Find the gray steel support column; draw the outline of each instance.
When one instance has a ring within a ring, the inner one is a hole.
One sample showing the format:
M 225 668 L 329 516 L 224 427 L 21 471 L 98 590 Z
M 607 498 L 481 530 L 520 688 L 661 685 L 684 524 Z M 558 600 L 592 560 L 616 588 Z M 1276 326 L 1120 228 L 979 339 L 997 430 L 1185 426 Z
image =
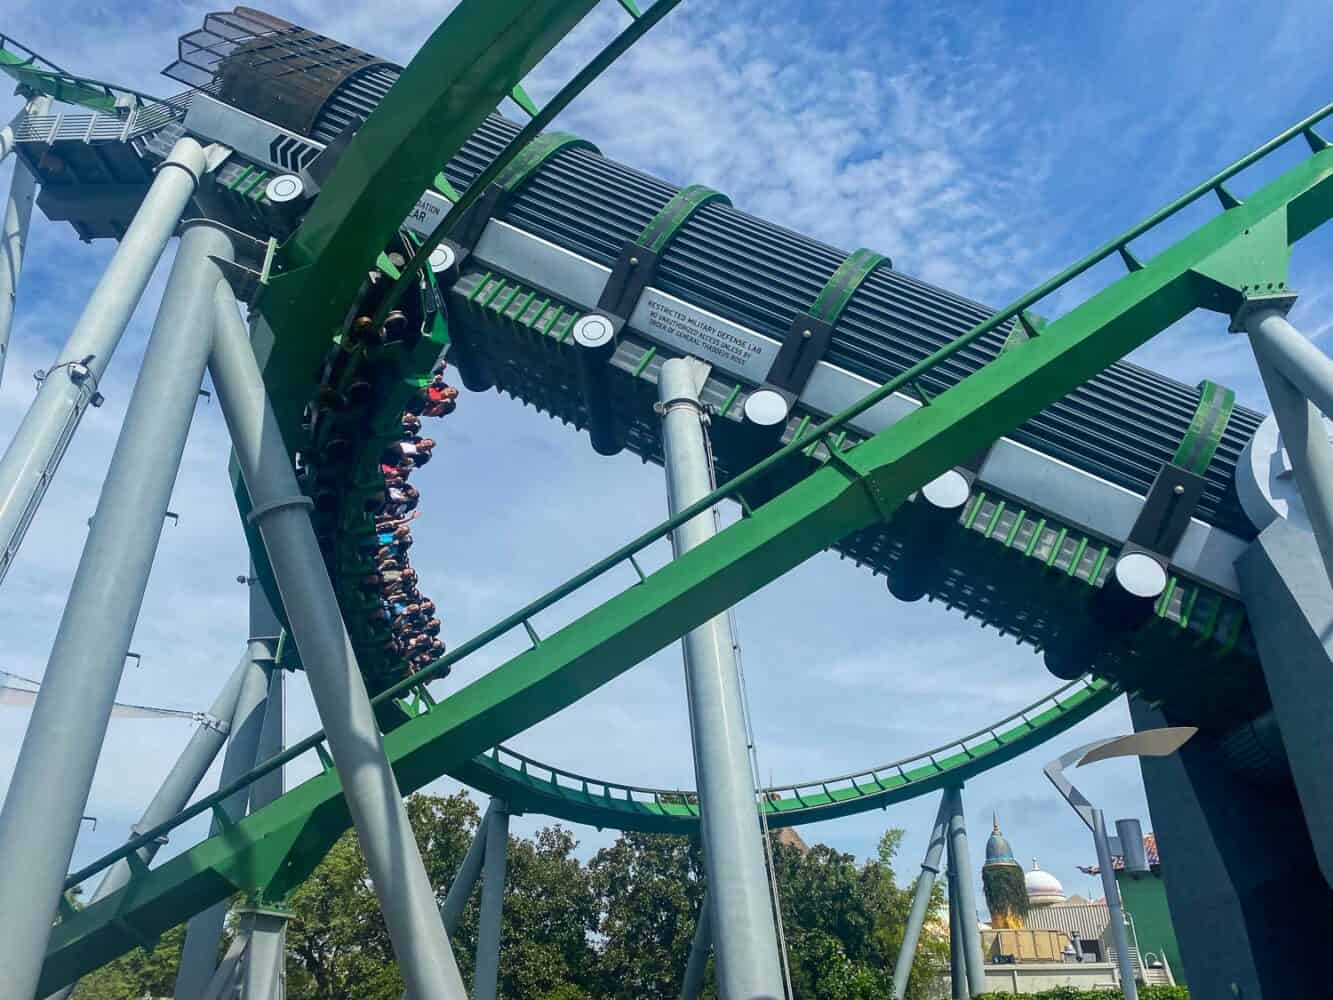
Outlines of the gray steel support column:
M 969 986 L 969 997 L 985 991 L 984 959 L 977 922 L 977 908 L 965 822 L 961 787 L 953 787 L 945 790 L 945 798 L 949 803 L 949 836 L 957 873 L 956 882 L 961 936 Z
M 906 990 L 921 932 L 927 915 L 936 878 L 941 869 L 941 861 L 946 840 L 950 812 L 947 796 L 942 796 L 932 830 L 921 873 L 917 881 L 902 944 L 895 964 L 893 996 L 895 1000 L 902 1000 Z
M 466 994 L 395 777 L 384 753 L 382 739 L 309 516 L 310 501 L 301 494 L 233 293 L 223 284 L 215 290 L 216 328 L 210 370 L 253 506 L 251 514 L 263 538 L 294 639 L 301 652 L 307 676 L 403 977 L 410 995 L 421 1000 L 463 1000 Z
M 3 378 L 11 332 L 16 298 L 33 204 L 35 200 L 37 184 L 35 177 L 24 161 L 16 157 L 8 196 L 0 216 L 0 383 Z M 50 109 L 51 99 L 44 95 L 29 101 L 24 113 L 43 115 Z M 0 135 L 0 161 L 6 158 L 13 148 L 12 122 Z
M 229 947 L 226 954 L 218 965 L 217 971 L 205 990 L 200 996 L 200 1000 L 234 1000 L 240 979 L 249 941 L 238 936 Z
M 1309 390 L 1320 391 L 1325 407 L 1333 402 L 1333 386 L 1325 369 L 1333 366 L 1328 358 L 1295 330 L 1278 310 L 1255 310 L 1246 320 L 1257 362 L 1310 523 L 1329 578 L 1333 581 L 1333 452 L 1318 409 Z M 1307 375 L 1300 385 L 1292 377 L 1292 373 Z M 1308 367 L 1302 367 L 1301 361 L 1309 362 Z
M 455 933 L 472 892 L 481 874 L 487 843 L 487 832 L 494 808 L 493 800 L 480 823 L 469 848 L 451 885 L 441 909 L 442 922 L 447 933 L 451 935 Z
M 482 880 L 482 893 L 474 977 L 473 1000 L 495 1000 L 497 995 L 507 853 L 509 813 L 505 802 L 497 798 L 491 798 L 486 825 L 484 869 Z
M 698 1000 L 703 989 L 709 956 L 712 947 L 711 914 L 710 901 L 706 892 L 700 906 L 682 984 L 681 1000 Z
M 1266 360 L 1285 376 L 1305 397 L 1313 402 L 1325 413 L 1333 417 L 1333 360 L 1296 329 L 1286 318 L 1284 313 L 1275 309 L 1257 309 L 1245 319 L 1245 326 L 1256 352 L 1262 352 Z
M 194 225 L 185 231 L 111 461 L 0 817 L 0 857 L 5 857 L 9 875 L 0 880 L 0 913 L 4 914 L 5 932 L 0 938 L 0 968 L 5 971 L 0 997 L 31 1000 L 150 572 L 196 402 L 211 338 L 209 303 L 221 272 L 209 255 L 228 257 L 232 251 L 228 237 L 208 225 Z
M 206 166 L 204 150 L 191 138 L 180 139 L 161 168 L 62 350 L 49 368 L 36 396 L 0 460 L 0 581 L 4 577 L 89 402 L 97 395 L 98 385 L 153 272 Z M 161 328 L 171 334 L 192 334 L 179 340 L 199 341 L 200 321 L 196 318 L 182 326 Z M 153 427 L 139 448 L 156 448 Z M 176 463 L 159 462 L 174 478 Z M 166 431 L 168 446 L 179 430 L 174 427 Z M 170 454 L 170 447 L 160 453 L 165 457 Z
M 742 696 L 729 617 L 725 611 L 684 636 L 683 645 L 696 781 L 704 818 L 701 827 L 711 903 L 719 989 L 722 1000 L 748 1000 L 784 997 L 784 987 L 750 762 Z M 712 472 L 703 429 L 698 392 L 706 367 L 691 359 L 671 359 L 661 367 L 658 389 L 662 411 L 663 437 L 670 512 L 674 514 L 712 491 Z M 672 539 L 678 557 L 714 536 L 717 530 L 712 512 L 704 512 L 677 528 Z
M 241 911 L 238 933 L 248 939 L 240 976 L 240 1000 L 283 1000 L 285 993 L 284 958 L 286 930 L 289 918 L 286 912 L 252 908 Z
M 492 802 L 480 822 L 469 847 L 451 884 L 440 910 L 443 925 L 448 936 L 454 935 L 473 890 L 481 874 L 486 852 L 487 833 L 494 803 Z M 403 991 L 402 1000 L 409 1000 L 409 992 Z
M 1333 588 L 1307 531 L 1280 517 L 1266 527 L 1235 564 L 1265 680 L 1280 733 L 1280 742 L 1300 804 L 1300 811 L 1325 882 L 1333 887 L 1333 776 L 1328 721 L 1333 715 Z
M 236 711 L 237 702 L 250 669 L 249 658 L 245 657 L 238 665 L 198 726 L 157 792 L 131 831 L 134 836 L 158 825 L 174 816 L 186 807 L 228 738 Z M 120 861 L 109 869 L 91 897 L 90 902 L 98 900 L 120 889 L 129 879 L 131 871 L 128 862 Z M 162 843 L 146 845 L 137 852 L 145 864 L 150 864 Z
M 136 835 L 165 821 L 184 809 L 227 739 L 241 687 L 250 667 L 249 658 L 244 657 L 233 672 L 140 818 L 130 831 Z M 116 891 L 129 881 L 131 870 L 129 863 L 123 859 L 108 869 L 88 902 L 95 902 Z M 137 852 L 144 864 L 149 864 L 162 844 L 156 842 L 145 846 Z M 74 992 L 75 983 L 50 996 L 49 1000 L 66 1000 Z
M 253 768 L 257 760 L 266 716 L 272 648 L 265 640 L 250 639 L 243 657 L 245 676 L 236 704 L 230 735 L 219 781 L 220 787 L 225 787 Z M 230 901 L 222 901 L 194 915 L 188 922 L 173 996 L 188 997 L 201 995 L 213 978 L 218 964 L 218 952 Z M 222 809 L 234 822 L 245 817 L 250 789 L 241 789 L 222 802 Z M 222 827 L 215 817 L 209 835 L 220 833 Z
M 1116 950 L 1121 989 L 1126 1000 L 1138 1000 L 1137 988 L 1118 886 L 1115 876 L 1103 814 L 1102 810 L 1093 808 L 1092 812 L 1093 824 L 1093 834 L 1108 913 L 1108 922 L 1113 946 Z
M 958 902 L 957 883 L 958 865 L 953 853 L 952 842 L 947 845 L 948 857 L 948 904 L 950 935 L 950 943 L 951 997 L 955 1000 L 968 1000 L 969 996 L 962 930 L 963 922 Z
M 243 912 L 240 932 L 249 938 L 241 983 L 240 1000 L 281 1000 L 285 992 L 285 936 L 289 916 L 284 909 L 253 906 Z M 250 615 L 251 638 L 261 637 L 271 645 L 274 662 L 270 672 L 266 708 L 256 761 L 262 762 L 281 753 L 285 744 L 285 672 L 275 663 L 281 627 L 262 587 L 256 582 L 251 584 Z M 279 798 L 284 792 L 283 768 L 279 768 L 250 786 L 249 811 L 254 812 Z

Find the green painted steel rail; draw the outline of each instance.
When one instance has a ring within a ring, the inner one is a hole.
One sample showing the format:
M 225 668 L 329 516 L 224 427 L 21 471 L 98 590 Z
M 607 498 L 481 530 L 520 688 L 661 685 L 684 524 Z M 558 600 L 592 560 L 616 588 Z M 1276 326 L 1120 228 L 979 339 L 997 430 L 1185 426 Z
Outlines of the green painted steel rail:
M 379 696 L 402 697 L 451 665 L 519 627 L 529 630 L 535 645 L 386 735 L 385 745 L 404 792 L 419 788 L 577 700 L 847 534 L 891 516 L 915 489 L 1018 425 L 1194 309 L 1224 307 L 1227 274 L 1243 274 L 1246 259 L 1257 269 L 1234 294 L 1242 299 L 1245 287 L 1284 285 L 1286 247 L 1333 217 L 1333 152 L 1313 132 L 1313 125 L 1333 112 L 1332 105 L 1303 121 L 876 390 L 857 404 L 802 434 L 761 463 Z M 1316 152 L 1244 201 L 1224 208 L 1221 214 L 902 420 L 850 450 L 830 449 L 830 462 L 716 536 L 543 639 L 531 628 L 533 618 L 725 498 L 735 496 L 771 466 L 828 437 L 849 420 L 1027 308 L 1290 139 L 1304 133 Z M 195 847 L 132 880 L 123 890 L 63 920 L 54 933 L 41 987 L 48 992 L 237 890 L 288 890 L 306 876 L 349 822 L 336 771 L 327 771 Z M 213 808 L 221 798 L 321 743 L 321 732 L 72 877 L 77 882 L 193 816 Z M 1283 242 L 1276 272 L 1268 243 L 1277 232 Z
M 385 248 L 422 193 L 431 187 L 438 170 L 551 49 L 599 0 L 490 0 L 460 4 L 431 36 L 349 144 L 297 232 L 280 248 L 273 275 L 256 305 L 272 336 L 256 336 L 256 348 L 289 451 L 298 447 L 301 410 L 310 397 L 310 380 L 362 281 L 364 272 Z
M 381 324 L 429 258 L 430 254 L 461 222 L 468 208 L 523 150 L 578 96 L 617 59 L 679 4 L 682 0 L 657 0 L 649 10 L 639 14 L 629 11 L 635 19 L 629 27 L 618 35 L 545 104 L 520 131 L 501 154 L 486 167 L 454 204 L 408 262 L 403 277 L 393 287 L 372 319 L 375 325 Z
M 9 36 L 0 33 L 0 71 L 14 79 L 21 88 L 35 94 L 43 94 L 55 100 L 84 107 L 99 112 L 114 114 L 121 110 L 129 110 L 133 104 L 174 106 L 172 102 L 126 87 L 68 73 Z
M 1031 750 L 1094 714 L 1121 694 L 1118 688 L 1108 682 L 1086 678 L 1069 683 L 1017 712 L 952 742 L 872 768 L 808 782 L 768 786 L 758 795 L 770 827 L 796 826 L 887 807 L 971 778 Z M 500 746 L 452 771 L 450 775 L 487 794 L 503 798 L 514 812 L 531 812 L 601 828 L 677 834 L 695 833 L 699 819 L 698 797 L 693 790 L 652 788 L 620 784 L 564 770 Z

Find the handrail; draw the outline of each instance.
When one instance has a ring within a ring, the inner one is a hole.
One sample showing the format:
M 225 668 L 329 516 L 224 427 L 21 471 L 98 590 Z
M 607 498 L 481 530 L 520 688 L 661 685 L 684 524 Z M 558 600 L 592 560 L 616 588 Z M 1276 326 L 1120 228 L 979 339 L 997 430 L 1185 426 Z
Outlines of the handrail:
M 11 36 L 0 33 L 0 50 L 8 51 L 11 45 L 23 51 L 13 54 L 23 57 L 23 62 L 11 64 L 0 63 L 0 71 L 13 70 L 63 83 L 101 91 L 103 96 L 115 99 L 122 94 L 131 96 L 143 104 L 166 103 L 162 98 L 131 88 L 91 78 L 79 76 L 63 69 Z
M 419 671 L 381 692 L 371 703 L 381 705 L 433 679 L 455 663 L 517 627 L 630 558 L 686 522 L 732 496 L 779 463 L 820 440 L 989 332 L 994 330 L 1122 248 L 1126 244 L 1172 216 L 1284 144 L 1304 133 L 1314 147 L 1313 126 L 1333 114 L 1333 104 L 1327 104 L 1122 234 L 1109 241 L 976 326 L 897 375 L 850 406 L 803 433 L 796 433 L 790 442 L 697 501 L 471 639 Z M 68 889 L 194 817 L 209 810 L 233 794 L 322 743 L 325 735 L 322 729 L 229 784 L 66 878 Z

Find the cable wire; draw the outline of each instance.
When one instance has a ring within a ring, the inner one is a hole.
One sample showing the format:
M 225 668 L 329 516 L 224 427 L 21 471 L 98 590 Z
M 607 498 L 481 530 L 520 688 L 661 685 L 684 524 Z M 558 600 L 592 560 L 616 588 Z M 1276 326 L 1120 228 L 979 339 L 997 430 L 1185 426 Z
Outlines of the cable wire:
M 34 704 L 40 689 L 40 682 L 11 672 L 0 670 L 0 704 L 21 706 Z M 206 713 L 114 702 L 112 715 L 116 717 L 143 718 L 181 718 L 203 723 L 208 718 Z M 33 691 L 9 683 L 11 679 L 33 686 Z

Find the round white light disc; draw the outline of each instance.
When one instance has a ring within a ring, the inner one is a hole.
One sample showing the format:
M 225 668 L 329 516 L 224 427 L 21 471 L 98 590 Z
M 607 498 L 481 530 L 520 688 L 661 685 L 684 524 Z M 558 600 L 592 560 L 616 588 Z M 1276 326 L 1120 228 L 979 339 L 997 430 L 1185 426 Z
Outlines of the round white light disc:
M 436 247 L 429 255 L 429 265 L 433 273 L 442 273 L 452 267 L 455 261 L 455 255 L 451 248 L 443 244 Z
M 584 348 L 595 348 L 603 346 L 613 340 L 614 330 L 611 321 L 604 316 L 596 315 L 587 315 L 578 320 L 573 326 L 573 340 Z
M 922 497 L 935 507 L 945 511 L 962 507 L 967 501 L 970 491 L 966 478 L 956 470 L 949 470 L 920 488 Z
M 1132 552 L 1118 559 L 1114 568 L 1115 579 L 1124 590 L 1133 596 L 1146 599 L 1159 596 L 1167 585 L 1167 574 L 1165 568 L 1156 560 L 1141 552 Z
M 770 389 L 761 388 L 747 397 L 743 409 L 745 417 L 751 422 L 762 427 L 771 427 L 783 423 L 787 418 L 789 411 L 786 399 L 779 393 Z
M 290 174 L 286 174 L 274 178 L 268 182 L 265 188 L 265 194 L 270 202 L 280 204 L 293 201 L 301 197 L 304 192 L 304 185 L 300 177 Z

